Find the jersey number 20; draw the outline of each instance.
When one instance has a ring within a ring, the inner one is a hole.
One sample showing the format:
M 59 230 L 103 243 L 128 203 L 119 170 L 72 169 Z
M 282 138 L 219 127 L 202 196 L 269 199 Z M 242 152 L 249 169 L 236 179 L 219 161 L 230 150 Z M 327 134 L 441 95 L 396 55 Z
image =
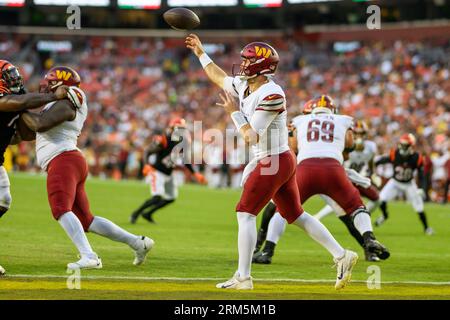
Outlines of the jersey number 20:
M 320 139 L 324 142 L 331 143 L 334 139 L 334 130 L 335 126 L 333 122 L 329 121 L 325 121 L 321 122 L 319 119 L 315 119 L 308 122 L 307 141 L 310 142 L 314 142 Z

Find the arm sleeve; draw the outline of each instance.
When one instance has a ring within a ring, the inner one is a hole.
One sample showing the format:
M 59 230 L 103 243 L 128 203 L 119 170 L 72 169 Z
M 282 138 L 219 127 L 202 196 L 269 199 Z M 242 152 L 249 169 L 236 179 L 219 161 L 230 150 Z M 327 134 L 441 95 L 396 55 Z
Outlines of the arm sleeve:
M 239 87 L 240 83 L 240 80 L 237 78 L 228 76 L 224 78 L 223 89 L 234 96 L 235 97 L 239 97 L 238 85 Z
M 383 164 L 390 163 L 391 161 L 390 156 L 384 156 L 380 157 L 375 163 L 375 167 L 376 166 Z
M 284 96 L 280 94 L 277 93 L 268 95 L 263 99 L 262 99 L 258 105 L 255 110 L 260 111 L 268 111 L 281 112 L 285 110 L 286 110 L 286 105 Z
M 250 124 L 254 131 L 259 135 L 264 134 L 267 129 L 274 119 L 277 117 L 278 113 L 276 112 L 270 112 L 261 110 L 257 110 L 253 115 L 250 121 Z

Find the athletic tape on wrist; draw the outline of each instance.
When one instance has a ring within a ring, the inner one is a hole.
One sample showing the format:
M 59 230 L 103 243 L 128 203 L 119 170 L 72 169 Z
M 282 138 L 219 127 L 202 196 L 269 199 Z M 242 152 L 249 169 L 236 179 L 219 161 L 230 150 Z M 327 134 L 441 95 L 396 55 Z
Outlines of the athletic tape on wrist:
M 244 115 L 240 111 L 236 111 L 231 114 L 231 117 L 237 129 L 240 130 L 244 125 L 248 124 L 248 122 Z
M 213 62 L 211 58 L 205 53 L 203 53 L 199 58 L 199 60 L 203 68 L 206 68 L 206 66 Z

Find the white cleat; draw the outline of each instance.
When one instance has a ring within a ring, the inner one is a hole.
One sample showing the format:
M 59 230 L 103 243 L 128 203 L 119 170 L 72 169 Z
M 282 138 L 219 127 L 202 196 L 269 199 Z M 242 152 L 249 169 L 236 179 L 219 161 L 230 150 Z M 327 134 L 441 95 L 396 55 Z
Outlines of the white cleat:
M 143 236 L 138 241 L 138 249 L 135 249 L 135 258 L 133 262 L 133 264 L 137 266 L 140 265 L 145 262 L 147 254 L 153 247 L 155 243 L 153 239 Z
M 429 236 L 434 235 L 434 232 L 433 228 L 429 227 L 427 229 L 426 227 L 425 234 Z
M 347 283 L 351 280 L 352 270 L 358 259 L 358 255 L 354 252 L 349 250 L 345 250 L 345 254 L 342 258 L 334 260 L 337 271 L 337 277 L 335 287 L 336 290 L 339 290 L 345 287 Z
M 1 266 L 0 267 L 0 276 L 2 276 L 6 274 L 6 270 Z
M 253 289 L 253 286 L 252 277 L 244 278 L 239 277 L 239 273 L 237 272 L 236 272 L 233 277 L 229 280 L 225 282 L 217 284 L 215 288 L 224 289 L 247 290 L 249 290 Z
M 82 257 L 81 259 L 76 262 L 67 264 L 67 268 L 70 270 L 91 269 L 101 269 L 102 267 L 102 262 L 100 258 L 96 257 L 94 258 Z

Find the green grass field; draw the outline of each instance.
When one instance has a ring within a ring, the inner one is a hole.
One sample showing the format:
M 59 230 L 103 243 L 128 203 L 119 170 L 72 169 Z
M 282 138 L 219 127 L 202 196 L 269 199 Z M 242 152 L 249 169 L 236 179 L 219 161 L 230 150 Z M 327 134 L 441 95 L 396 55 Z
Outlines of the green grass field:
M 0 299 L 450 299 L 450 207 L 434 204 L 425 205 L 429 220 L 437 234 L 425 237 L 417 216 L 406 203 L 390 203 L 391 220 L 375 231 L 379 239 L 391 249 L 391 259 L 375 264 L 381 268 L 381 289 L 368 289 L 366 283 L 369 276 L 367 269 L 371 264 L 363 260 L 363 253 L 338 219 L 333 214 L 322 221 L 344 246 L 358 252 L 361 258 L 353 273 L 353 281 L 341 292 L 334 291 L 335 270 L 331 268 L 332 260 L 328 253 L 294 226 L 289 226 L 280 242 L 272 265 L 254 265 L 253 270 L 255 290 L 248 292 L 221 291 L 214 287 L 216 281 L 231 277 L 237 266 L 237 225 L 234 207 L 239 197 L 239 191 L 211 190 L 198 186 L 185 186 L 180 189 L 180 196 L 175 204 L 158 212 L 155 216 L 157 224 L 150 224 L 141 219 L 135 226 L 128 222 L 130 212 L 149 196 L 147 185 L 140 182 L 115 182 L 90 179 L 87 186 L 93 213 L 110 219 L 131 232 L 150 236 L 157 242 L 145 265 L 138 267 L 132 265 L 133 253 L 127 246 L 92 235 L 88 236 L 94 249 L 103 260 L 103 269 L 82 272 L 81 290 L 69 290 L 66 285 L 67 275 L 65 267 L 67 263 L 77 260 L 77 252 L 60 226 L 52 219 L 47 201 L 44 177 L 12 173 L 11 178 L 13 201 L 12 208 L 0 221 L 0 264 L 7 269 L 7 276 L 0 278 Z M 313 198 L 304 207 L 314 214 L 323 204 L 319 198 Z

